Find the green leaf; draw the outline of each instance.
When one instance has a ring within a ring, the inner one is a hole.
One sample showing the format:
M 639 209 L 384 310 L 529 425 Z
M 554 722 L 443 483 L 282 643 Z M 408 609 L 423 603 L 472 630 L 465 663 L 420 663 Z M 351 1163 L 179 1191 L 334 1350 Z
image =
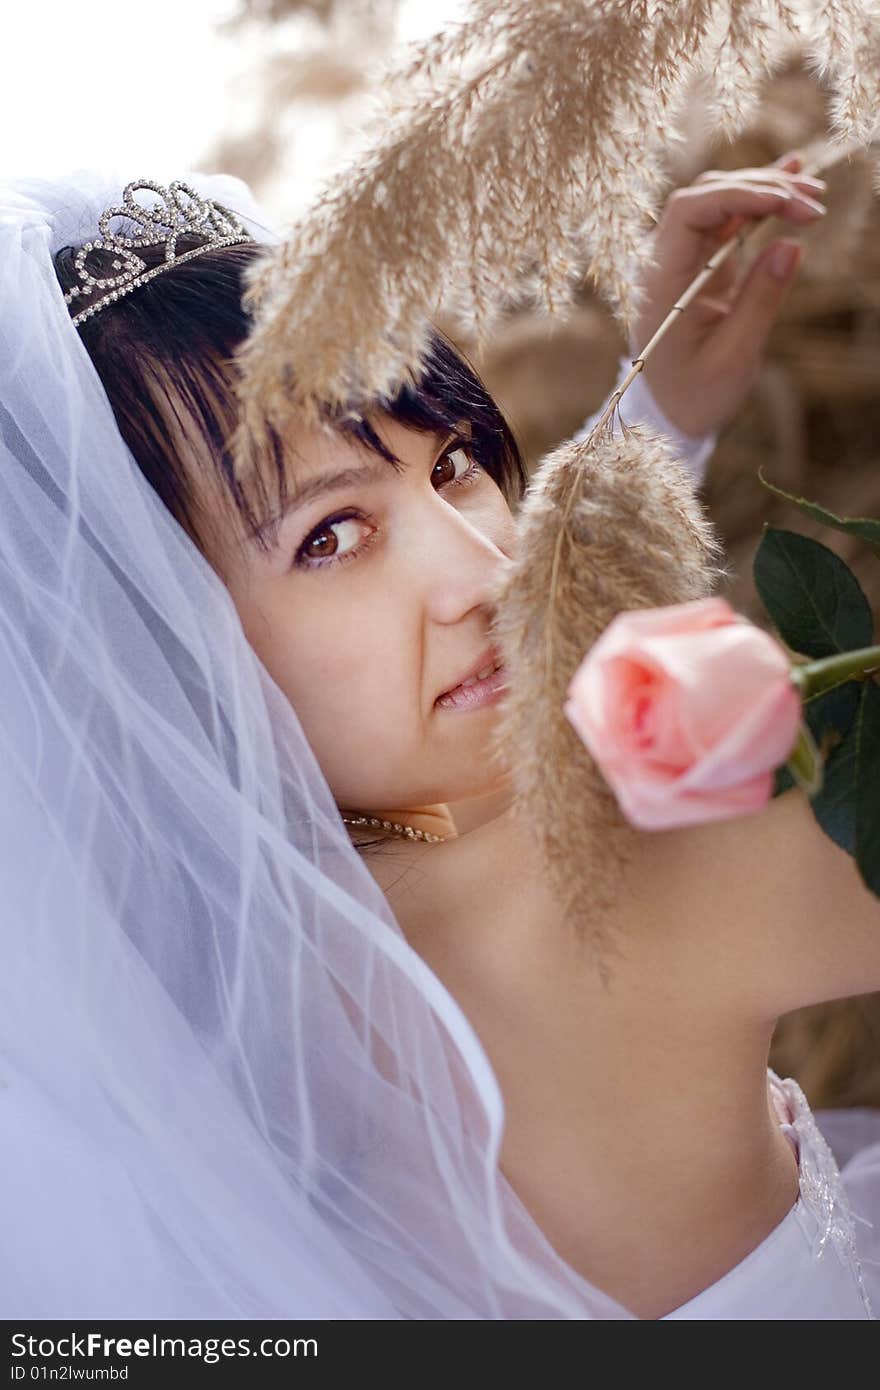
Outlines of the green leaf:
M 818 823 L 832 840 L 853 856 L 856 852 L 856 808 L 857 790 L 855 721 L 869 682 L 850 681 L 818 698 L 815 702 L 817 713 L 811 716 L 810 705 L 806 706 L 806 715 L 818 742 L 826 747 L 832 744 L 826 757 L 822 790 L 811 804 Z
M 818 504 L 792 494 L 769 482 L 763 474 L 763 470 L 759 468 L 758 475 L 761 482 L 768 490 L 793 504 L 814 520 L 845 533 L 857 536 L 865 541 L 880 556 L 880 520 L 868 518 L 842 518 Z
M 855 746 L 856 805 L 856 834 L 855 857 L 863 881 L 874 894 L 880 897 L 880 689 L 872 679 L 864 683 L 862 695 L 851 735 Z
M 873 640 L 873 619 L 870 607 L 858 581 L 844 561 L 826 546 L 800 534 L 765 525 L 761 542 L 755 556 L 753 570 L 755 585 L 766 610 L 783 640 L 795 652 L 814 659 L 871 645 Z
M 786 764 L 782 764 L 775 770 L 773 790 L 770 797 L 774 798 L 797 785 L 794 778 L 788 768 Z
M 811 804 L 818 823 L 829 837 L 842 848 L 853 856 L 856 851 L 856 738 L 852 733 L 828 755 L 825 765 L 823 787 L 820 794 Z

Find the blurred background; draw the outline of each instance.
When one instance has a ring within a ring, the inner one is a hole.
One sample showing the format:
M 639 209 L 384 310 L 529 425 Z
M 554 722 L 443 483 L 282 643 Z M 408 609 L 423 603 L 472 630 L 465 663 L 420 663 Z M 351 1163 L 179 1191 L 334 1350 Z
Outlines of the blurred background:
M 287 222 L 306 205 L 321 181 L 346 157 L 374 100 L 378 68 L 401 46 L 461 16 L 465 0 L 154 0 L 145 8 L 124 6 L 111 0 L 86 0 L 74 7 L 59 0 L 39 0 L 2 9 L 0 41 L 0 176 L 24 173 L 50 177 L 81 166 L 106 165 L 136 177 L 157 168 L 225 170 L 253 180 L 275 222 Z
M 188 169 L 235 173 L 248 182 L 280 228 L 302 212 L 325 179 L 355 151 L 381 96 L 381 71 L 403 45 L 461 17 L 466 0 L 154 0 L 147 9 L 89 0 L 73 9 L 47 0 L 7 12 L 0 53 L 0 174 L 51 175 L 84 165 L 107 164 L 130 177 L 171 177 Z M 767 625 L 752 584 L 751 563 L 765 521 L 814 536 L 843 556 L 860 578 L 875 612 L 880 611 L 880 566 L 865 546 L 816 525 L 759 485 L 758 466 L 775 483 L 850 516 L 880 515 L 880 215 L 869 162 L 860 156 L 827 170 L 829 216 L 807 235 L 806 264 L 771 339 L 769 351 L 746 408 L 721 437 L 703 493 L 734 572 L 729 601 L 757 623 Z M 530 466 L 601 405 L 613 382 L 624 344 L 612 314 L 586 289 L 563 324 L 514 311 L 503 318 L 486 354 L 475 362 L 514 427 Z M 880 995 L 792 1014 L 780 1025 L 772 1059 L 777 1071 L 797 1076 L 814 1106 L 880 1104 Z M 702 170 L 764 164 L 824 133 L 827 109 L 821 83 L 794 58 L 767 86 L 760 116 L 733 144 L 710 140 L 698 93 L 685 120 L 686 139 L 670 158 L 670 187 L 689 182 Z M 472 344 L 447 325 L 463 350 L 473 355 Z

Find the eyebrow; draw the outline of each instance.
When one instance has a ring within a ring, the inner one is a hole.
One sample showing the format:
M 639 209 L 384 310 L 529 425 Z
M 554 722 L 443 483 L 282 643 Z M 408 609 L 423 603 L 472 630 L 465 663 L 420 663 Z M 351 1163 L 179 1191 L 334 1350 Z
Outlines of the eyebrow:
M 359 484 L 378 481 L 388 477 L 392 465 L 385 459 L 376 459 L 369 463 L 317 475 L 294 486 L 288 494 L 282 510 L 253 528 L 248 534 L 253 538 L 260 537 L 278 526 L 291 513 L 318 497 L 331 494 Z M 455 430 L 431 430 L 441 449 L 457 435 Z
M 319 474 L 302 482 L 288 493 L 284 506 L 281 510 L 251 529 L 248 534 L 253 538 L 259 537 L 277 527 L 288 515 L 316 498 L 359 484 L 377 481 L 387 476 L 391 465 L 383 459 L 367 465 L 354 466 L 328 473 Z
M 367 465 L 353 466 L 344 469 L 318 475 L 307 480 L 292 489 L 289 493 L 285 511 L 296 509 L 319 497 L 361 482 L 372 482 L 387 477 L 391 466 L 387 460 L 381 460 Z

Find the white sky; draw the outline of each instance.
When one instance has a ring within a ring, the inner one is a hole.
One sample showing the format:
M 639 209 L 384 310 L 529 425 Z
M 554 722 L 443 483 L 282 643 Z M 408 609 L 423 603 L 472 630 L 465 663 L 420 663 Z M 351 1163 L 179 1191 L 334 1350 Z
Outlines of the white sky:
M 102 166 L 130 172 L 131 177 L 164 177 L 170 169 L 191 169 L 218 136 L 245 123 L 252 104 L 251 77 L 266 43 L 262 34 L 220 36 L 216 25 L 237 11 L 237 0 L 151 0 L 148 5 L 131 5 L 115 0 L 4 0 L 0 22 L 0 178 L 23 174 L 47 178 L 79 167 Z M 429 32 L 462 12 L 465 0 L 403 0 L 400 33 L 406 40 Z M 291 198 L 292 207 L 327 171 L 329 124 L 316 117 L 315 138 L 297 141 L 299 195 Z

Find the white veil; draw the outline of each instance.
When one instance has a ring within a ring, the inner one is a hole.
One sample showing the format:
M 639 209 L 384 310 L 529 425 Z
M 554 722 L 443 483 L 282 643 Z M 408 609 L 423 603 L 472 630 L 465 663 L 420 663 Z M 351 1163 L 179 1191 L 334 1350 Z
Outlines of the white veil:
M 585 1283 L 553 1250 L 496 1167 L 504 1114 L 498 1084 L 474 1031 L 444 986 L 407 944 L 386 901 L 354 849 L 294 712 L 248 647 L 226 589 L 142 477 L 125 445 L 54 277 L 52 254 L 89 237 L 122 188 L 81 176 L 66 184 L 23 182 L 0 188 L 0 1128 L 0 1305 L 6 1318 L 623 1318 L 631 1315 Z M 235 180 L 186 176 L 201 191 L 247 215 L 247 190 Z

